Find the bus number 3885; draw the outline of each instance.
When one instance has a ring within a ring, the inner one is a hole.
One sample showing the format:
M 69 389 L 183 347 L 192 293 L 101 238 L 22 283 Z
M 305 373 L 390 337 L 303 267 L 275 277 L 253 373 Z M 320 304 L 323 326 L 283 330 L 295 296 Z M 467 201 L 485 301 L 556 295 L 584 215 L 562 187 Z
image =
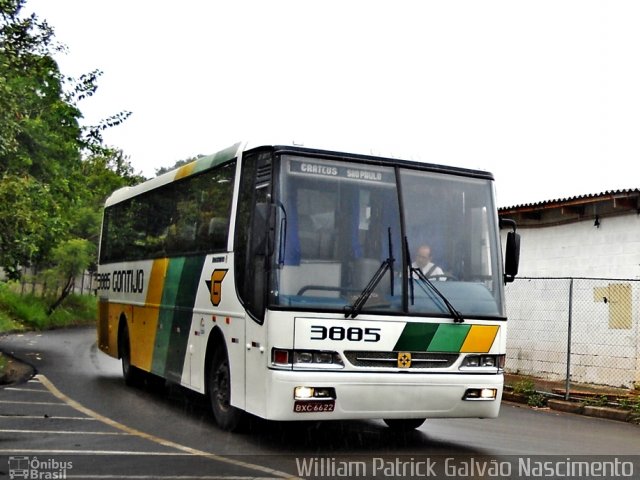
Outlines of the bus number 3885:
M 358 342 L 362 341 L 367 342 L 376 342 L 380 341 L 381 337 L 380 333 L 381 329 L 370 327 L 366 328 L 354 327 L 350 327 L 346 328 L 341 326 L 336 326 L 328 327 L 320 325 L 311 325 L 311 340 L 324 340 L 328 339 L 336 341 L 340 341 L 345 340 L 353 342 Z

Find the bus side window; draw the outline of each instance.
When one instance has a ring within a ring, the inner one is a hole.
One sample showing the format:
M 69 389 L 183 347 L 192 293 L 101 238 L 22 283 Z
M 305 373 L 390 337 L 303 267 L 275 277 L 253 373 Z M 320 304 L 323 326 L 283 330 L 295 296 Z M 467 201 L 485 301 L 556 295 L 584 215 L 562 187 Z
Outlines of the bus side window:
M 258 205 L 269 203 L 271 191 L 271 153 L 268 151 L 249 154 L 244 157 L 242 165 L 234 244 L 235 270 L 237 289 L 243 304 L 254 320 L 259 323 L 263 322 L 266 303 L 266 276 L 265 265 L 266 259 L 264 255 L 256 254 L 259 247 L 256 243 L 257 239 L 252 230 L 260 227 L 256 226 Z M 261 227 L 267 228 L 265 224 Z

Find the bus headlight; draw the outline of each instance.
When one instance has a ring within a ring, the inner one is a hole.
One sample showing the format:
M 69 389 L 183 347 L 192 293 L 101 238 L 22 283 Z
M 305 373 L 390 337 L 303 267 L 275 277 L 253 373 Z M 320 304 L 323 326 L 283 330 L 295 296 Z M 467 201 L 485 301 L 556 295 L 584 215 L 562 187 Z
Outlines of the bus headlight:
M 493 388 L 470 388 L 465 391 L 462 400 L 483 401 L 488 401 L 495 400 L 497 396 L 497 389 Z
M 273 348 L 271 358 L 271 366 L 277 368 L 290 369 L 294 368 L 305 369 L 339 369 L 344 368 L 344 363 L 339 353 L 332 351 L 300 350 L 279 349 Z
M 331 387 L 316 387 L 302 386 L 298 386 L 294 388 L 294 400 L 306 400 L 310 399 L 327 400 L 336 400 L 336 395 L 335 388 Z
M 497 369 L 499 372 L 504 370 L 505 362 L 505 354 L 501 355 L 467 355 L 463 360 L 460 366 L 460 370 L 469 370 L 487 368 Z

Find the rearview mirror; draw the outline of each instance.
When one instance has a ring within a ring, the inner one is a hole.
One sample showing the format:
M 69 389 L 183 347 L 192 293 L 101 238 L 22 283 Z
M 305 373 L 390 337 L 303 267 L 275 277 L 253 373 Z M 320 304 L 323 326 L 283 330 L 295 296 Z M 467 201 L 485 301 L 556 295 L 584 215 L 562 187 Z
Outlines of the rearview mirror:
M 520 235 L 514 231 L 512 231 L 507 234 L 505 257 L 505 265 L 504 282 L 506 283 L 513 282 L 518 272 L 519 264 L 520 242 Z

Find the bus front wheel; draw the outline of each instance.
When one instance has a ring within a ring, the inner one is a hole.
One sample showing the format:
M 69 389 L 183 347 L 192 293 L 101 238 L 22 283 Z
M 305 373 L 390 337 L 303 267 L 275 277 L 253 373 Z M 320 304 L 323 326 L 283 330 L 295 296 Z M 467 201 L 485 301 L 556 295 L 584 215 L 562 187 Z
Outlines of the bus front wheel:
M 231 387 L 231 379 L 228 359 L 226 353 L 223 348 L 218 348 L 213 355 L 209 371 L 208 384 L 208 394 L 213 414 L 217 425 L 224 430 L 231 431 L 239 431 L 244 424 L 245 418 L 245 412 L 230 405 Z

